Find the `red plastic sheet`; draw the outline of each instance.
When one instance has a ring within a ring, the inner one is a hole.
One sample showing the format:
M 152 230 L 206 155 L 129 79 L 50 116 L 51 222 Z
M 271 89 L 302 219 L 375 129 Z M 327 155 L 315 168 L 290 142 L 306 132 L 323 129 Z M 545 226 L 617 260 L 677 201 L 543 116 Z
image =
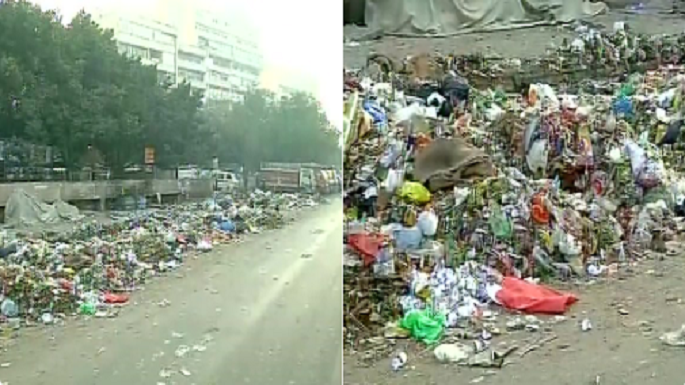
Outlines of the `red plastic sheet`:
M 128 302 L 130 297 L 126 294 L 105 293 L 104 296 L 104 302 L 108 304 L 123 304 Z
M 378 234 L 361 233 L 357 234 L 352 234 L 348 236 L 348 245 L 351 247 L 363 257 L 364 266 L 369 266 L 373 264 L 385 239 L 382 235 Z
M 509 309 L 521 311 L 527 313 L 556 315 L 565 313 L 569 307 L 578 301 L 578 298 L 571 294 L 567 293 L 562 293 L 545 286 L 538 285 L 513 277 L 505 277 L 502 283 L 502 289 L 496 294 L 496 298 L 501 305 Z

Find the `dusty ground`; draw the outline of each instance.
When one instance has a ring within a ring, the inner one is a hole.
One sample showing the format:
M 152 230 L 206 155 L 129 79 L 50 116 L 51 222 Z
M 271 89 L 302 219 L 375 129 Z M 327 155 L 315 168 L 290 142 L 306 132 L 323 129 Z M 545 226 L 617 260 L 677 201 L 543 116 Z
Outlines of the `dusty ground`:
M 398 349 L 409 352 L 409 365 L 397 374 L 391 371 L 389 358 L 370 367 L 360 364 L 356 356 L 346 355 L 344 366 L 344 383 L 349 385 L 412 384 L 456 384 L 477 383 L 499 385 L 518 383 L 530 385 L 554 384 L 565 385 L 599 384 L 603 385 L 626 384 L 634 385 L 657 384 L 661 385 L 685 383 L 685 370 L 682 365 L 685 349 L 666 348 L 657 339 L 664 332 L 679 328 L 685 319 L 685 277 L 685 256 L 671 258 L 656 268 L 664 274 L 654 274 L 655 262 L 648 261 L 641 264 L 634 275 L 624 280 L 611 279 L 591 286 L 575 287 L 571 289 L 582 299 L 570 312 L 566 321 L 550 327 L 550 332 L 559 336 L 556 340 L 522 358 L 515 352 L 510 364 L 497 371 L 465 368 L 437 363 L 430 351 L 423 351 L 412 344 L 399 344 Z M 362 66 L 368 53 L 377 52 L 397 58 L 424 52 L 459 53 L 482 52 L 492 56 L 513 57 L 530 57 L 543 54 L 547 47 L 573 35 L 572 29 L 560 27 L 534 28 L 501 33 L 476 34 L 442 39 L 408 39 L 386 38 L 353 46 L 348 43 L 366 31 L 357 27 L 346 27 L 345 66 L 353 68 Z M 592 23 L 611 29 L 614 21 L 626 21 L 630 27 L 641 33 L 677 33 L 685 31 L 685 16 L 635 15 L 613 12 L 607 15 L 592 19 Z M 540 333 L 515 332 L 495 339 L 495 344 L 502 342 L 524 346 L 540 338 Z M 588 332 L 581 332 L 578 322 L 586 317 L 592 321 L 594 329 Z M 627 310 L 627 315 L 619 315 L 620 306 Z M 503 323 L 507 315 L 501 315 Z
M 243 243 L 223 246 L 212 252 L 198 256 L 176 272 L 153 282 L 132 297 L 132 301 L 114 319 L 72 319 L 62 326 L 22 329 L 16 339 L 4 334 L 0 338 L 4 348 L 0 354 L 0 383 L 14 385 L 94 385 L 134 384 L 147 385 L 216 385 L 239 384 L 278 385 L 340 385 L 342 370 L 341 341 L 342 319 L 340 302 L 342 273 L 340 240 L 342 235 L 342 204 L 337 200 L 327 205 L 302 212 L 297 222 L 286 228 L 248 237 Z
M 400 342 L 397 349 L 409 351 L 409 360 L 406 368 L 397 373 L 391 371 L 389 358 L 367 368 L 355 355 L 345 355 L 344 384 L 355 385 L 408 384 L 455 384 L 478 383 L 492 385 L 508 385 L 514 383 L 534 385 L 552 384 L 567 385 L 598 384 L 605 385 L 685 384 L 685 370 L 682 365 L 685 348 L 679 349 L 665 346 L 659 340 L 660 334 L 679 328 L 685 321 L 685 279 L 682 274 L 685 269 L 685 256 L 678 256 L 662 262 L 646 261 L 640 264 L 633 273 L 621 279 L 610 278 L 594 285 L 568 288 L 580 297 L 580 302 L 574 306 L 563 322 L 554 324 L 550 318 L 539 317 L 547 323 L 539 332 L 511 332 L 495 338 L 493 346 L 517 346 L 524 348 L 553 333 L 559 338 L 520 358 L 520 350 L 512 354 L 508 364 L 499 370 L 474 369 L 438 363 L 430 351 L 423 351 L 411 342 Z M 591 319 L 593 330 L 582 332 L 579 324 L 583 318 Z M 497 317 L 503 326 L 510 315 L 502 314 Z

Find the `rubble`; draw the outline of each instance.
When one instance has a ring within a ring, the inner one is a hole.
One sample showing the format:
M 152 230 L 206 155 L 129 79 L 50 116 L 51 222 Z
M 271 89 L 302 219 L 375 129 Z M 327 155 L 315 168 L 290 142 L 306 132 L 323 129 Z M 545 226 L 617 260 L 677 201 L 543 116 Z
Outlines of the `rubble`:
M 107 223 L 85 220 L 78 222 L 71 231 L 30 234 L 7 229 L 0 232 L 0 279 L 3 289 L 0 299 L 0 327 L 16 327 L 37 322 L 48 324 L 74 314 L 101 317 L 116 317 L 119 307 L 128 303 L 130 293 L 151 278 L 178 269 L 190 255 L 209 251 L 216 245 L 240 240 L 244 235 L 284 226 L 291 220 L 287 212 L 318 204 L 309 197 L 292 194 L 274 194 L 258 191 L 246 196 L 218 196 L 203 203 L 194 203 L 112 214 L 112 221 Z
M 684 146 L 680 143 L 685 82 L 683 59 L 685 40 L 682 36 L 634 36 L 621 24 L 612 35 L 604 35 L 585 27 L 578 28 L 579 37 L 545 58 L 534 61 L 491 61 L 469 57 L 415 57 L 400 65 L 375 55 L 363 71 L 345 73 L 345 267 L 344 274 L 345 338 L 351 350 L 380 349 L 377 338 L 383 334 L 388 342 L 409 337 L 432 345 L 439 344 L 456 329 L 487 345 L 482 333 L 491 330 L 514 332 L 512 320 L 497 326 L 483 315 L 496 307 L 513 313 L 561 315 L 579 298 L 551 289 L 543 284 L 551 280 L 582 282 L 618 274 L 649 255 L 668 256 L 677 253 L 670 242 L 683 226 L 677 217 L 685 214 Z M 434 352 L 441 360 L 463 362 L 474 353 L 451 343 Z M 521 319 L 515 330 L 543 331 L 539 322 Z M 582 330 L 591 330 L 590 320 L 584 320 Z M 582 83 L 570 75 L 584 76 Z M 631 76 L 619 75 L 629 68 Z M 367 191 L 376 191 L 372 201 Z

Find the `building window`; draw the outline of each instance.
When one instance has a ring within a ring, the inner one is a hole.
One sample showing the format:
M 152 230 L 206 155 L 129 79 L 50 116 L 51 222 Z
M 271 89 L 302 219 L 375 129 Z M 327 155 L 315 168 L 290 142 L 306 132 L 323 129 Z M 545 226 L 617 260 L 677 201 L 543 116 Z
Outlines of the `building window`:
M 163 53 L 160 51 L 152 49 L 149 50 L 150 58 L 156 60 L 161 61 L 163 57 Z
M 176 84 L 176 79 L 174 74 L 162 71 L 158 72 L 158 79 L 159 83 L 163 85 L 167 85 Z
M 237 63 L 231 60 L 213 56 L 212 58 L 215 65 L 222 68 L 227 69 L 232 69 L 236 68 Z
M 197 64 L 202 64 L 204 60 L 204 58 L 192 54 L 181 52 L 179 52 L 179 59 L 184 61 L 191 62 Z
M 119 49 L 120 53 L 130 58 L 150 59 L 150 53 L 148 49 L 142 47 L 126 44 L 120 44 Z
M 158 42 L 170 45 L 173 45 L 176 39 L 174 35 L 169 34 L 160 32 L 161 33 L 155 33 L 154 36 L 154 40 L 158 41 Z
M 229 76 L 226 75 L 216 71 L 212 71 L 210 74 L 211 78 L 217 80 L 219 80 L 223 82 L 229 82 Z
M 184 79 L 189 82 L 196 82 L 200 83 L 204 82 L 204 73 L 198 71 L 186 70 L 179 70 L 178 73 L 180 78 Z

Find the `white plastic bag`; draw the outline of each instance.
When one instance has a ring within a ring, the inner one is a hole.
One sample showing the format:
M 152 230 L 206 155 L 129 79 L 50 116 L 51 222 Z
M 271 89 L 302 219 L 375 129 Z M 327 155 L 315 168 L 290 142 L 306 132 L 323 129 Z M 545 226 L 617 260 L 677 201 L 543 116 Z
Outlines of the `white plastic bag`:
M 197 246 L 197 250 L 202 251 L 209 251 L 213 249 L 213 247 L 211 243 L 209 241 L 205 240 L 202 240 L 198 242 Z
M 382 186 L 387 192 L 393 193 L 401 186 L 404 180 L 404 172 L 401 170 L 389 169 L 388 174 Z
M 424 211 L 419 214 L 417 220 L 417 224 L 423 235 L 428 237 L 433 236 L 436 234 L 439 222 L 438 216 L 434 212 L 430 211 Z
M 526 160 L 529 167 L 533 172 L 540 170 L 545 171 L 547 168 L 548 159 L 548 155 L 547 140 L 538 140 L 533 143 L 528 152 L 526 156 Z
M 473 348 L 469 346 L 461 344 L 442 344 L 435 348 L 434 353 L 435 356 L 438 361 L 444 363 L 458 363 L 465 362 L 473 353 Z

